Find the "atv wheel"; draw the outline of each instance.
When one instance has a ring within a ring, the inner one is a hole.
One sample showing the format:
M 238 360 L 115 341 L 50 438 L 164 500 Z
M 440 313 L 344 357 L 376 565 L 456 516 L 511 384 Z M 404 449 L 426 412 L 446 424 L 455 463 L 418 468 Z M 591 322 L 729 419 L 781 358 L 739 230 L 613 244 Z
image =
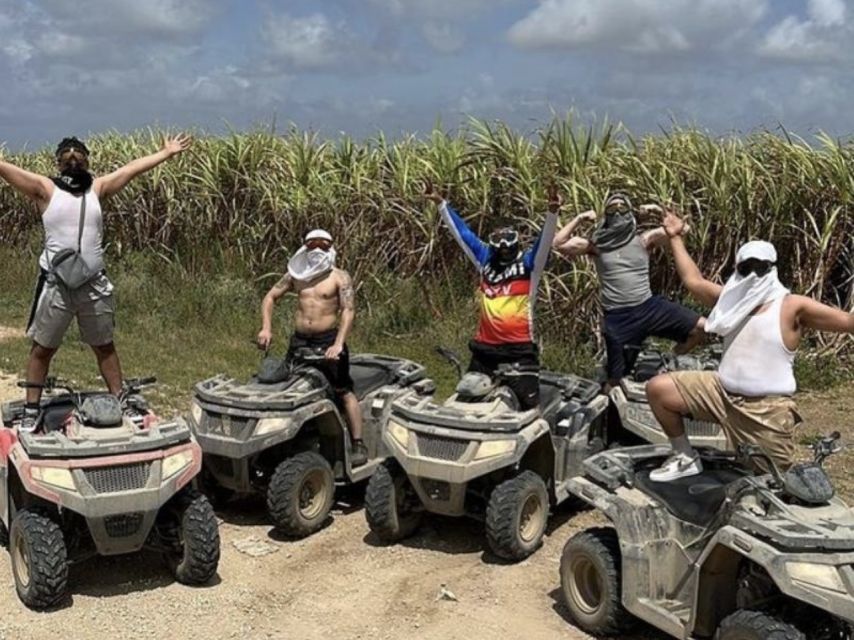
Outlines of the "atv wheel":
M 67 551 L 62 531 L 55 521 L 42 513 L 25 509 L 18 512 L 11 525 L 10 538 L 10 548 L 11 562 L 17 592 L 22 602 L 30 608 L 43 609 L 55 605 L 65 596 L 68 577 Z
M 270 481 L 267 492 L 267 506 L 275 526 L 288 535 L 299 537 L 305 537 L 319 530 L 327 519 L 334 497 L 334 479 L 332 470 L 327 460 L 319 454 L 311 451 L 300 453 L 280 463 L 276 469 Z
M 744 610 L 738 610 L 725 618 L 721 623 L 715 636 L 715 640 L 806 640 L 806 635 L 793 626 L 770 614 L 758 611 Z
M 5 525 L 1 520 L 0 523 L 0 547 L 4 548 L 8 546 L 9 540 L 9 534 L 8 530 Z
M 164 559 L 178 582 L 188 585 L 200 585 L 209 582 L 216 573 L 220 556 L 220 540 L 217 520 L 210 502 L 204 495 L 193 489 L 186 489 L 173 499 L 173 505 L 167 505 L 171 543 L 174 549 L 166 552 Z
M 595 528 L 578 533 L 567 542 L 562 553 L 560 571 L 564 601 L 572 618 L 581 629 L 592 635 L 613 635 L 626 630 L 634 620 L 623 607 L 621 599 L 621 557 L 618 540 L 614 529 Z
M 502 558 L 515 561 L 521 560 L 532 554 L 541 544 L 548 519 L 549 501 L 546 486 L 541 477 L 532 471 L 525 471 L 517 476 L 501 483 L 491 493 L 486 512 L 486 533 L 489 544 L 494 553 Z
M 365 497 L 365 513 L 370 529 L 384 542 L 395 542 L 412 535 L 421 523 L 423 514 L 421 503 L 406 474 L 395 460 L 389 458 L 376 469 L 367 486 Z

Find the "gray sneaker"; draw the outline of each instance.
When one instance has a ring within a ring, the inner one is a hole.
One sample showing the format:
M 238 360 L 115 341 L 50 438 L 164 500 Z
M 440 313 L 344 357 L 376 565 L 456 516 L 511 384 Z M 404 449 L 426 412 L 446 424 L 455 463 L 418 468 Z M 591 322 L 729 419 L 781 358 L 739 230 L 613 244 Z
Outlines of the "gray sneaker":
M 368 457 L 367 448 L 361 440 L 353 442 L 350 458 L 352 467 L 357 467 L 366 464 Z
M 39 414 L 38 410 L 34 412 L 25 408 L 19 427 L 18 428 L 19 432 L 31 433 L 36 431 Z

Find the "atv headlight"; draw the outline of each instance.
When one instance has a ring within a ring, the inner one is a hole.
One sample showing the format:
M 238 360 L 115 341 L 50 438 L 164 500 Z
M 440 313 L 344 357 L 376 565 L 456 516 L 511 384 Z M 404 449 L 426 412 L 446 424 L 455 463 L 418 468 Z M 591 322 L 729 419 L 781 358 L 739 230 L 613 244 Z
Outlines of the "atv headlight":
M 193 457 L 191 451 L 184 451 L 170 455 L 163 459 L 162 466 L 162 480 L 165 480 L 180 472 L 192 463 Z
M 290 419 L 286 418 L 261 418 L 257 423 L 253 433 L 257 436 L 260 435 L 265 435 L 286 428 L 290 422 Z
M 76 485 L 70 470 L 65 468 L 32 466 L 30 470 L 32 478 L 38 482 L 71 491 L 76 491 Z
M 202 419 L 203 415 L 203 410 L 199 403 L 194 400 L 191 405 L 191 415 L 194 421 L 197 426 L 201 426 Z
M 484 459 L 507 454 L 514 452 L 516 447 L 516 440 L 489 440 L 481 443 L 478 448 L 477 452 L 475 456 L 475 460 Z
M 836 567 L 832 565 L 827 565 L 804 562 L 786 562 L 786 568 L 792 580 L 819 588 L 843 593 L 847 593 L 847 589 L 840 576 Z
M 409 435 L 409 430 L 408 430 L 400 424 L 394 421 L 389 421 L 387 427 L 390 435 L 405 451 L 408 447 Z

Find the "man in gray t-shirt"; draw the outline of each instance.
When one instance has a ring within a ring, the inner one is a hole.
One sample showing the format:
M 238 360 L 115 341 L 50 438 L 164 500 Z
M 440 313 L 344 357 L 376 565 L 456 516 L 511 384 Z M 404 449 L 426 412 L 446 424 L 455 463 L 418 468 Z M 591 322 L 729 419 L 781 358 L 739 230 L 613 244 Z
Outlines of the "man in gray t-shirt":
M 557 233 L 553 242 L 554 249 L 566 257 L 590 255 L 595 263 L 601 286 L 601 302 L 604 314 L 603 330 L 606 346 L 608 384 L 614 387 L 627 372 L 624 350 L 628 345 L 639 345 L 650 336 L 671 339 L 677 342 L 676 352 L 683 353 L 691 349 L 702 339 L 704 319 L 694 311 L 652 293 L 649 278 L 649 251 L 667 243 L 667 237 L 662 227 L 638 234 L 635 213 L 630 200 L 626 195 L 617 193 L 609 197 L 605 205 L 605 215 L 589 239 L 572 235 L 582 221 L 596 221 L 596 212 L 588 211 L 578 215 Z

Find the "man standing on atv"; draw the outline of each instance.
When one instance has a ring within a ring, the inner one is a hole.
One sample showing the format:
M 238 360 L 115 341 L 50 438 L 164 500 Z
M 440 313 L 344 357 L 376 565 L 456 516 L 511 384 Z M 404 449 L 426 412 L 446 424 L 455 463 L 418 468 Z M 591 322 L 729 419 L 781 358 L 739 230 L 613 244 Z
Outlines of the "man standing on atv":
M 713 308 L 705 325 L 705 331 L 723 336 L 724 352 L 718 372 L 698 371 L 674 372 L 657 376 L 647 383 L 647 395 L 653 412 L 671 441 L 675 454 L 649 476 L 652 480 L 663 482 L 702 473 L 702 463 L 685 435 L 683 416 L 721 424 L 732 446 L 747 443 L 759 445 L 782 471 L 795 461 L 794 429 L 799 419 L 793 398 L 796 388 L 793 366 L 795 354 L 806 329 L 854 334 L 854 315 L 804 296 L 792 294 L 778 281 L 776 249 L 768 242 L 752 241 L 740 246 L 736 256 L 735 271 L 724 286 L 706 279 L 686 250 L 682 237 L 686 224 L 674 213 L 668 211 L 664 217 L 664 228 L 669 238 L 677 270 L 684 285 L 696 300 Z
M 516 364 L 524 366 L 525 370 L 508 384 L 518 399 L 522 410 L 539 407 L 539 351 L 534 339 L 534 311 L 539 281 L 547 261 L 557 222 L 557 213 L 561 204 L 555 187 L 549 188 L 549 211 L 541 231 L 533 245 L 526 250 L 522 251 L 518 230 L 508 226 L 500 227 L 489 234 L 488 243 L 481 240 L 442 196 L 434 191 L 432 183 L 427 181 L 424 196 L 438 205 L 441 216 L 457 242 L 478 270 L 480 277 L 479 295 L 480 317 L 477 332 L 469 347 L 472 355 L 468 371 L 493 376 L 501 364 Z
M 257 337 L 259 348 L 268 349 L 272 342 L 272 316 L 275 303 L 288 292 L 293 291 L 299 296 L 294 329 L 286 358 L 292 360 L 297 350 L 320 348 L 325 350 L 327 365 L 318 367 L 328 380 L 345 410 L 352 438 L 351 462 L 354 467 L 367 463 L 367 450 L 362 439 L 362 415 L 349 370 L 349 353 L 346 340 L 352 329 L 355 317 L 355 293 L 351 277 L 347 272 L 335 267 L 336 254 L 330 233 L 317 228 L 305 236 L 304 245 L 293 255 L 288 264 L 288 271 L 267 293 L 262 303 L 262 328 Z
M 653 248 L 666 244 L 667 237 L 662 227 L 638 234 L 636 216 L 630 199 L 625 194 L 617 193 L 606 199 L 603 218 L 589 240 L 572 234 L 583 221 L 596 221 L 596 213 L 592 210 L 579 214 L 556 234 L 553 245 L 556 251 L 569 258 L 587 254 L 593 258 L 601 284 L 601 304 L 604 312 L 603 331 L 606 347 L 607 388 L 618 386 L 620 379 L 628 373 L 625 350 L 627 346 L 640 345 L 650 336 L 677 341 L 676 353 L 685 353 L 694 347 L 703 337 L 703 318 L 693 311 L 651 292 L 649 254 Z
M 93 348 L 102 375 L 110 392 L 118 396 L 122 389 L 122 376 L 120 364 L 113 340 L 115 305 L 112 284 L 106 275 L 102 240 L 103 230 L 102 201 L 122 190 L 130 180 L 186 150 L 191 145 L 191 139 L 183 135 L 166 139 L 159 152 L 137 159 L 105 176 L 95 177 L 89 172 L 89 150 L 83 142 L 74 137 L 62 139 L 55 152 L 59 175 L 53 178 L 43 177 L 0 160 L 0 177 L 37 206 L 45 230 L 45 248 L 39 260 L 40 274 L 26 332 L 33 342 L 27 366 L 27 382 L 37 384 L 44 384 L 52 360 L 72 320 L 76 317 L 82 340 Z M 27 388 L 25 411 L 21 430 L 33 430 L 38 416 L 41 388 Z

